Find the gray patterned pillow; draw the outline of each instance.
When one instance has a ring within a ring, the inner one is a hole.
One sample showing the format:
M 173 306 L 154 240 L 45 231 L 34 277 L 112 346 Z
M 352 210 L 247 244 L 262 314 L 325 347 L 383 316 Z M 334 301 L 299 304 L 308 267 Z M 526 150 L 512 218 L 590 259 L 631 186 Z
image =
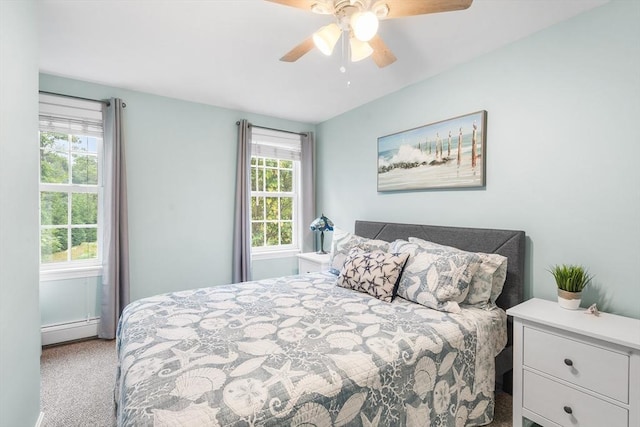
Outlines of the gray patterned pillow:
M 492 254 L 477 252 L 481 260 L 481 264 L 471 280 L 468 294 L 462 303 L 470 305 L 483 305 L 490 301 L 494 303 L 501 292 L 506 278 L 507 266 L 507 258 L 501 255 L 492 253 Z M 419 244 L 421 247 L 435 249 L 441 248 L 444 251 L 463 251 L 457 248 L 443 245 L 413 237 L 409 237 L 409 242 Z
M 389 248 L 390 243 L 385 241 L 365 238 L 337 228 L 334 229 L 331 246 L 330 265 L 330 271 L 337 276 L 340 272 L 349 253 L 352 248 L 359 248 L 366 252 L 370 252 L 376 250 L 387 252 Z
M 444 251 L 440 248 L 425 248 L 415 243 L 399 240 L 392 243 L 391 252 L 409 253 L 409 258 L 400 278 L 397 295 L 406 299 L 437 310 L 455 313 L 460 311 L 459 303 L 463 301 L 468 294 L 470 281 L 482 262 L 477 254 L 460 251 Z
M 338 277 L 337 285 L 342 287 L 351 289 L 366 293 L 386 302 L 391 302 L 394 296 L 400 274 L 409 255 L 408 253 L 399 254 L 395 253 L 388 253 L 381 251 L 365 252 L 358 248 L 353 248 L 349 253 Z

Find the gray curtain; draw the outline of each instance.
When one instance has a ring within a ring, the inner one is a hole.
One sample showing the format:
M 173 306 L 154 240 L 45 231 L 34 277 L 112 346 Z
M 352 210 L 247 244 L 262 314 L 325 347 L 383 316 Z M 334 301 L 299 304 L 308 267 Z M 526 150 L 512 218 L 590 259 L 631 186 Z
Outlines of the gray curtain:
M 315 233 L 310 230 L 309 226 L 316 217 L 315 176 L 315 166 L 314 159 L 315 147 L 314 136 L 312 132 L 301 135 L 301 144 L 302 192 L 302 217 L 303 234 L 302 238 L 303 246 L 303 252 L 315 251 Z
M 115 338 L 118 321 L 123 309 L 129 302 L 130 295 L 129 272 L 129 260 L 126 173 L 123 134 L 122 126 L 123 104 L 122 100 L 112 98 L 104 111 L 105 122 L 104 133 L 104 167 L 103 171 L 104 187 L 104 212 L 103 219 L 104 223 L 103 244 L 103 268 L 101 300 L 101 314 L 98 334 L 100 338 L 111 339 Z
M 248 121 L 243 119 L 238 124 L 237 168 L 236 175 L 236 189 L 233 242 L 233 262 L 232 279 L 233 283 L 237 283 L 251 280 L 251 227 L 249 219 L 251 214 L 250 195 L 250 189 L 249 185 L 251 165 L 251 125 Z

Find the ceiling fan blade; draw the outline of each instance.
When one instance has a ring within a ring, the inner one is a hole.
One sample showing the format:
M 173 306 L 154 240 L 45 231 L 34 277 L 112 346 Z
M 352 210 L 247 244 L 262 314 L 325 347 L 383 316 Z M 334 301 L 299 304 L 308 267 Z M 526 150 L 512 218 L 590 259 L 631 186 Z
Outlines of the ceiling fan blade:
M 313 1 L 307 0 L 265 0 L 267 1 L 279 4 L 293 7 L 306 10 L 311 11 L 311 8 L 314 3 Z
M 394 18 L 417 15 L 453 11 L 468 9 L 471 5 L 473 0 L 382 0 L 375 3 L 374 8 L 379 4 L 386 4 L 390 10 L 384 19 Z
M 376 35 L 373 39 L 368 42 L 373 49 L 372 58 L 379 68 L 383 68 L 395 62 L 397 58 L 395 56 L 387 46 L 379 35 Z
M 313 49 L 315 45 L 314 46 L 313 38 L 309 37 L 301 43 L 296 46 L 282 57 L 281 56 L 280 61 L 287 62 L 294 62 L 307 53 Z

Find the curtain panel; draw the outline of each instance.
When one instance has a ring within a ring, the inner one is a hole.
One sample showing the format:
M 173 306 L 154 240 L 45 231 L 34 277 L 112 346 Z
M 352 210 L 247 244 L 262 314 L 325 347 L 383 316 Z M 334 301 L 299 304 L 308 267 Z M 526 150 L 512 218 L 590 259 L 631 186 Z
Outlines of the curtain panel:
M 233 246 L 233 254 L 232 279 L 233 283 L 237 283 L 251 280 L 251 228 L 250 217 L 251 213 L 250 196 L 251 148 L 251 125 L 247 120 L 243 119 L 238 124 L 237 158 L 236 181 L 236 189 L 234 219 Z
M 106 339 L 114 339 L 120 315 L 130 299 L 129 266 L 129 259 L 126 170 L 122 117 L 123 113 L 123 103 L 121 99 L 112 98 L 105 108 L 104 149 L 104 217 L 103 250 L 103 268 L 101 300 L 101 313 L 98 337 Z
M 303 225 L 302 248 L 302 252 L 308 252 L 315 251 L 315 243 L 316 233 L 310 230 L 309 226 L 316 217 L 315 176 L 315 163 L 314 159 L 315 147 L 314 135 L 311 131 L 301 136 L 302 194 L 302 221 Z

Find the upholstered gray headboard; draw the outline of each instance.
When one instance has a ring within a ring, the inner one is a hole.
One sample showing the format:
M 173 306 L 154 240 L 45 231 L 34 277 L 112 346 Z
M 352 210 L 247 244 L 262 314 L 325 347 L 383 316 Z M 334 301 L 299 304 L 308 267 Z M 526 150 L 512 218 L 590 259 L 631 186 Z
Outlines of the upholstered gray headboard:
M 523 301 L 525 248 L 525 235 L 524 231 L 437 226 L 375 222 L 358 220 L 355 224 L 355 234 L 364 237 L 389 241 L 414 237 L 472 252 L 496 253 L 508 257 L 507 277 L 503 291 L 497 301 L 497 305 L 505 310 Z
M 497 301 L 497 305 L 505 310 L 522 302 L 524 298 L 524 287 L 525 235 L 524 231 L 439 226 L 362 221 L 358 220 L 355 224 L 355 234 L 364 237 L 389 241 L 414 237 L 472 252 L 496 253 L 508 257 L 507 275 L 503 291 Z M 496 366 L 497 381 L 509 392 L 510 384 L 504 384 L 510 380 L 500 377 L 510 371 L 512 364 L 512 329 L 510 321 L 508 325 L 509 341 L 505 350 L 497 357 Z

